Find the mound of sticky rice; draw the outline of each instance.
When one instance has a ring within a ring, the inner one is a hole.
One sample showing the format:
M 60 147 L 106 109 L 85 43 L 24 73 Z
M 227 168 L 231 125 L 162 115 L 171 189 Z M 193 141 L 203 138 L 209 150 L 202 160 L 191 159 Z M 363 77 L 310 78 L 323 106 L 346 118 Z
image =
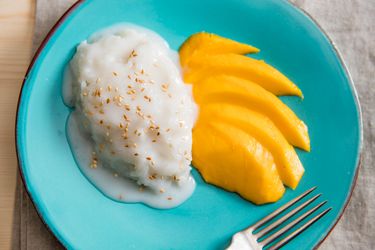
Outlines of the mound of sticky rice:
M 90 165 L 94 172 L 96 168 L 108 168 L 117 175 L 133 181 L 140 187 L 149 190 L 163 202 L 171 202 L 174 198 L 179 204 L 189 197 L 194 189 L 195 184 L 190 174 L 191 167 L 192 129 L 196 114 L 196 108 L 192 98 L 190 86 L 183 82 L 179 68 L 177 54 L 171 50 L 166 42 L 156 34 L 143 28 L 131 26 L 126 26 L 100 33 L 90 40 L 82 42 L 78 47 L 70 65 L 72 72 L 71 95 L 67 94 L 67 101 L 75 108 L 74 112 L 79 119 L 81 127 L 89 136 L 93 144 L 93 150 Z

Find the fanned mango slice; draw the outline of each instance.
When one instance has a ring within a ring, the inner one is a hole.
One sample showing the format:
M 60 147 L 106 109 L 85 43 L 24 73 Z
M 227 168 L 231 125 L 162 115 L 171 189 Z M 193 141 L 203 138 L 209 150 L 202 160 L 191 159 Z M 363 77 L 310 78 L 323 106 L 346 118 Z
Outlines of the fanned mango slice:
M 246 199 L 250 200 L 256 204 L 262 204 L 275 201 L 282 197 L 285 189 L 281 181 L 272 156 L 269 151 L 262 146 L 258 141 L 241 130 L 231 126 L 218 123 L 202 125 L 198 124 L 194 130 L 193 137 L 193 163 L 202 175 L 206 182 L 222 187 L 229 191 L 236 192 Z
M 259 49 L 249 45 L 237 42 L 233 40 L 229 39 L 213 34 L 204 32 L 200 32 L 193 35 L 188 38 L 181 46 L 179 51 L 181 63 L 183 66 L 187 64 L 190 58 L 194 57 L 197 53 L 210 54 L 222 54 L 227 53 L 244 54 L 255 53 L 259 52 Z
M 295 115 L 293 111 L 274 95 L 250 81 L 244 80 L 240 78 L 224 75 L 213 77 L 211 77 L 198 84 L 194 85 L 193 90 L 195 100 L 200 106 L 210 102 L 226 102 L 244 106 L 254 110 L 267 116 L 279 129 L 290 143 L 307 151 L 310 151 L 310 140 L 308 134 L 307 126 Z
M 294 189 L 298 184 L 304 172 L 304 169 L 293 147 L 288 143 L 283 135 L 270 119 L 261 114 L 240 106 L 226 103 L 211 103 L 213 104 L 204 105 L 201 109 L 198 124 L 215 123 L 221 123 L 230 124 L 244 131 L 253 137 L 266 148 L 268 149 L 273 156 L 281 179 L 284 184 Z M 205 137 L 197 139 L 201 141 L 205 139 Z
M 238 77 L 239 78 L 250 80 L 276 95 L 294 95 L 302 97 L 302 92 L 296 85 L 280 72 L 276 69 L 263 61 L 240 55 L 234 54 L 222 54 L 218 55 L 200 54 L 191 58 L 187 67 L 184 66 L 184 80 L 188 83 L 196 83 L 204 79 L 208 76 L 213 76 L 219 74 L 224 74 Z
M 302 92 L 297 86 L 278 70 L 262 61 L 245 56 L 246 54 L 259 52 L 257 48 L 212 34 L 202 32 L 193 35 L 182 45 L 179 52 L 184 81 L 192 84 L 194 98 L 200 109 L 198 120 L 193 130 L 193 164 L 200 172 L 206 181 L 230 191 L 237 192 L 243 197 L 257 204 L 261 204 L 276 201 L 284 194 L 284 185 L 295 189 L 304 173 L 304 169 L 292 145 L 310 151 L 310 142 L 307 127 L 285 104 L 278 99 L 276 95 L 294 95 L 302 97 Z

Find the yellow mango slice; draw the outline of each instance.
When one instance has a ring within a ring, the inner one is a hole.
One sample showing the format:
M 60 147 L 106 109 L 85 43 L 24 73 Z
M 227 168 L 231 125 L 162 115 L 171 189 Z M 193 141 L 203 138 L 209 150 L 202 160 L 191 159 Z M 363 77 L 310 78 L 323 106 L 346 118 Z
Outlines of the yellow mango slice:
M 208 78 L 202 82 L 193 86 L 193 92 L 195 101 L 201 106 L 207 103 L 214 102 L 225 102 L 243 106 L 263 114 L 273 121 L 273 122 L 291 144 L 307 151 L 310 151 L 310 142 L 307 127 L 288 107 L 275 96 L 258 85 L 250 81 L 235 77 L 224 75 L 217 76 Z
M 181 65 L 185 82 L 192 83 L 194 98 L 200 109 L 199 118 L 193 130 L 193 164 L 200 172 L 206 181 L 230 191 L 237 192 L 243 197 L 257 204 L 272 202 L 278 200 L 284 193 L 284 184 L 294 189 L 298 184 L 304 173 L 304 169 L 292 145 L 310 152 L 310 141 L 306 125 L 282 102 L 275 95 L 294 95 L 302 97 L 302 92 L 297 86 L 278 70 L 262 61 L 245 56 L 246 54 L 259 52 L 257 48 L 212 34 L 201 32 L 193 35 L 183 43 L 179 51 Z
M 240 106 L 224 103 L 213 103 L 201 107 L 199 119 L 199 123 L 207 123 L 211 122 L 216 123 L 225 123 L 240 128 L 253 137 L 266 148 L 270 151 L 275 161 L 280 178 L 285 185 L 292 188 L 296 188 L 304 172 L 304 169 L 294 149 L 287 141 L 279 130 L 269 118 L 261 114 Z M 205 140 L 203 138 L 198 140 Z
M 280 72 L 278 70 L 261 60 L 254 59 L 249 57 L 235 54 L 222 54 L 218 55 L 196 54 L 189 62 L 188 66 L 184 67 L 184 80 L 188 83 L 196 83 L 207 78 L 205 77 L 221 74 L 225 74 L 245 79 L 250 80 L 276 95 L 294 95 L 302 97 L 302 92 L 296 85 Z
M 246 54 L 259 52 L 259 49 L 249 45 L 237 42 L 233 40 L 222 37 L 214 34 L 203 32 L 199 32 L 189 37 L 182 45 L 179 50 L 180 59 L 183 66 L 186 65 L 191 57 L 198 53 L 217 54 L 231 53 L 240 54 Z
M 276 201 L 281 198 L 285 190 L 277 171 L 272 155 L 260 143 L 243 131 L 234 127 L 222 124 L 217 123 L 204 125 L 199 124 L 195 127 L 193 135 L 193 165 L 199 170 L 206 182 L 216 185 L 230 191 L 239 193 L 244 198 L 258 204 L 262 204 Z

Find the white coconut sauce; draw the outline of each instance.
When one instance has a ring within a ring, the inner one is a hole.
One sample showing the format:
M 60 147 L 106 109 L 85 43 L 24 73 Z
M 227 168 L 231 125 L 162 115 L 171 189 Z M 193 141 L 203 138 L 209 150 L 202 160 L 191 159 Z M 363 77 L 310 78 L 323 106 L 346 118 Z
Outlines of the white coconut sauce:
M 194 192 L 195 182 L 190 172 L 192 137 L 192 129 L 196 115 L 196 107 L 193 101 L 190 87 L 183 82 L 178 63 L 178 54 L 170 49 L 165 41 L 152 31 L 134 25 L 121 25 L 93 35 L 88 41 L 84 41 L 78 46 L 77 51 L 67 68 L 63 89 L 64 102 L 69 106 L 74 108 L 67 123 L 67 132 L 70 145 L 75 158 L 81 170 L 92 183 L 106 195 L 116 200 L 126 202 L 142 202 L 155 208 L 172 208 L 184 202 Z

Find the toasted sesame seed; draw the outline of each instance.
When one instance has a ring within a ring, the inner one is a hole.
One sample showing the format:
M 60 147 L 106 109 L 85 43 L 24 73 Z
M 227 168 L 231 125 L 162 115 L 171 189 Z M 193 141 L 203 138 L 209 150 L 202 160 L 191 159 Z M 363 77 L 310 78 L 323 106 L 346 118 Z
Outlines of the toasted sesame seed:
M 130 111 L 130 105 L 128 104 L 124 104 L 125 109 L 128 111 Z
M 83 96 L 87 96 L 88 95 L 87 92 L 83 92 L 82 94 Z
M 159 192 L 162 193 L 164 193 L 166 191 L 162 188 L 160 188 Z
M 100 109 L 99 112 L 100 114 L 104 114 L 104 113 L 103 109 Z
M 152 158 L 148 156 L 148 157 L 145 158 L 150 161 Z
M 131 55 L 132 57 L 136 57 L 137 55 L 136 51 L 134 50 L 132 50 Z
M 110 102 L 110 98 L 107 98 L 106 101 L 107 104 L 111 103 Z
M 155 139 L 151 141 L 154 143 L 157 141 Z
M 171 200 L 172 200 L 172 197 L 169 197 L 166 199 Z
M 162 86 L 162 91 L 166 92 L 168 90 L 169 84 L 164 84 L 160 85 Z
M 123 116 L 126 121 L 130 121 L 130 120 L 126 114 L 123 115 Z
M 92 93 L 92 96 L 96 97 L 97 96 L 101 97 L 100 96 L 100 91 L 98 89 L 94 89 L 96 90 Z
M 123 124 L 121 122 L 119 125 L 119 128 L 123 128 Z
M 99 123 L 102 124 L 103 124 L 103 120 L 100 120 Z
M 174 181 L 178 182 L 179 180 L 179 178 L 177 176 L 173 175 L 173 177 L 172 177 Z
M 137 110 L 136 113 L 138 115 L 143 119 L 144 119 L 144 115 L 141 111 Z
M 122 135 L 122 136 L 124 140 L 128 139 L 128 136 L 126 132 L 125 131 Z
M 134 156 L 138 156 L 139 154 L 138 153 L 134 153 Z
M 112 88 L 109 84 L 107 87 L 108 92 L 109 91 L 113 90 L 112 89 Z
M 112 72 L 114 76 L 117 76 L 118 75 L 117 72 Z

